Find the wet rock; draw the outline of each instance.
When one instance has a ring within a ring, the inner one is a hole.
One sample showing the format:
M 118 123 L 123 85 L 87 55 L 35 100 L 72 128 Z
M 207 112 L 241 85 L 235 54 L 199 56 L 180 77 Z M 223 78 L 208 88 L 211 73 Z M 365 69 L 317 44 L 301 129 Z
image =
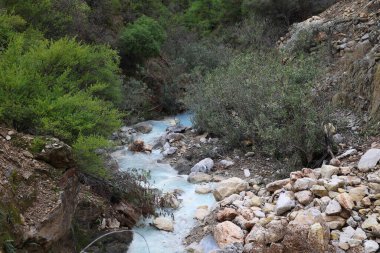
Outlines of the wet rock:
M 179 141 L 185 138 L 186 137 L 182 134 L 178 133 L 170 133 L 166 135 L 166 140 L 170 142 L 170 143 L 174 142 Z
M 281 215 L 285 213 L 295 207 L 295 202 L 293 199 L 292 193 L 290 192 L 283 192 L 285 193 L 281 193 L 277 202 L 275 210 L 276 210 L 276 215 Z
M 200 221 L 203 221 L 205 217 L 209 214 L 208 206 L 206 205 L 204 206 L 197 207 L 195 214 L 195 218 Z
M 380 158 L 380 149 L 370 149 L 362 156 L 358 164 L 358 169 L 361 171 L 366 172 L 375 167 L 378 162 L 379 162 Z
M 212 188 L 208 185 L 198 185 L 197 187 L 196 185 L 195 191 L 196 193 L 201 194 L 207 194 L 211 192 L 212 192 Z
M 176 133 L 185 133 L 185 132 L 187 129 L 187 127 L 183 126 L 171 126 L 167 128 L 168 133 L 169 132 Z
M 165 217 L 159 217 L 153 220 L 153 222 L 154 226 L 159 229 L 162 230 L 170 232 L 174 231 L 173 221 L 169 218 Z
M 212 178 L 211 175 L 205 174 L 207 173 L 197 172 L 194 172 L 190 173 L 187 179 L 188 182 L 195 184 L 205 182 L 210 182 Z
M 152 125 L 146 122 L 142 122 L 140 123 L 139 123 L 133 126 L 132 128 L 136 130 L 136 131 L 141 133 L 146 134 L 152 131 Z
M 230 244 L 232 244 L 236 242 L 239 243 L 243 243 L 244 241 L 244 234 L 241 228 L 229 221 L 224 221 L 224 222 L 217 224 L 215 228 L 214 229 L 214 237 L 219 247 L 223 249 L 225 247 Z
M 191 168 L 191 172 L 201 172 L 206 173 L 210 172 L 214 165 L 214 163 L 212 159 L 210 158 L 205 158 L 196 164 Z
M 249 183 L 239 178 L 234 177 L 229 179 L 222 181 L 218 183 L 217 184 L 214 191 L 213 192 L 215 199 L 219 201 L 235 193 L 239 193 L 239 192 L 247 190 L 249 187 Z

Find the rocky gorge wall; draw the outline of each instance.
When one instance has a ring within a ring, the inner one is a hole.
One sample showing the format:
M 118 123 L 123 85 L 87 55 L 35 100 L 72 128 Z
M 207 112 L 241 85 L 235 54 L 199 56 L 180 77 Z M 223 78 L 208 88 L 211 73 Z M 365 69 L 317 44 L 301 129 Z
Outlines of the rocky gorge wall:
M 380 115 L 379 106 L 379 88 L 380 32 L 380 1 L 349 0 L 351 1 L 339 1 L 322 13 L 307 20 L 293 25 L 288 34 L 281 38 L 279 42 L 279 48 L 285 51 L 292 51 L 300 49 L 310 52 L 325 61 L 326 65 L 329 65 L 328 72 L 324 77 L 318 89 L 328 94 L 334 105 L 339 106 L 345 106 L 367 114 L 370 118 L 378 120 Z

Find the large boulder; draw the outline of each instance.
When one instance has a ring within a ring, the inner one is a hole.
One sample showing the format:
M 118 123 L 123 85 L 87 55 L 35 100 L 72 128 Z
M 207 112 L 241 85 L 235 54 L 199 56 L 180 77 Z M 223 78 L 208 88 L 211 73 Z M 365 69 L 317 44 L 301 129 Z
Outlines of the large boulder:
M 214 237 L 216 241 L 220 248 L 223 248 L 231 244 L 236 243 L 243 243 L 244 241 L 244 234 L 241 228 L 233 223 L 229 221 L 225 221 L 225 222 L 220 223 L 215 227 L 214 232 Z
M 236 177 L 235 177 L 222 181 L 217 184 L 215 189 L 213 192 L 213 194 L 216 200 L 219 201 L 235 193 L 239 193 L 248 189 L 250 187 L 249 186 L 248 182 Z
M 210 172 L 213 167 L 214 167 L 214 163 L 212 159 L 210 158 L 205 158 L 196 164 L 191 168 L 191 172 L 201 172 L 206 173 Z
M 212 178 L 212 176 L 205 173 L 199 172 L 194 172 L 190 173 L 187 179 L 188 182 L 191 183 L 195 184 L 205 182 L 210 182 Z
M 358 164 L 358 168 L 361 172 L 362 171 L 366 172 L 375 167 L 380 160 L 380 149 L 369 149 L 361 158 Z
M 329 228 L 324 220 L 322 215 L 319 210 L 314 208 L 309 208 L 311 209 L 299 211 L 296 216 L 294 220 L 290 222 L 286 228 L 285 236 L 283 240 L 284 252 L 324 252 L 328 251 L 328 245 L 330 237 L 330 233 Z
M 154 219 L 153 223 L 155 227 L 159 228 L 158 229 L 166 231 L 171 232 L 174 230 L 173 222 L 170 218 L 164 217 L 159 217 L 155 219 Z
M 70 146 L 59 140 L 55 138 L 51 138 L 51 139 L 47 141 L 43 150 L 38 154 L 36 156 L 37 159 L 42 160 L 48 163 L 54 167 L 56 168 L 63 169 L 68 169 L 73 167 L 74 165 L 74 160 L 73 156 L 72 149 Z

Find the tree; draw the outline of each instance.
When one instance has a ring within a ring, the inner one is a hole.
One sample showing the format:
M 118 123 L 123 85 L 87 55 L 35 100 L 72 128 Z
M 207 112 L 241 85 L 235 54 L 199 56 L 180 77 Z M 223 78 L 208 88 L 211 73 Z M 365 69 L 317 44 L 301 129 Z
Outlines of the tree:
M 142 16 L 134 22 L 126 26 L 121 33 L 120 40 L 121 44 L 121 48 L 124 53 L 135 58 L 135 59 L 142 60 L 159 55 L 161 46 L 166 38 L 166 34 L 164 29 L 158 22 L 151 18 L 146 16 Z

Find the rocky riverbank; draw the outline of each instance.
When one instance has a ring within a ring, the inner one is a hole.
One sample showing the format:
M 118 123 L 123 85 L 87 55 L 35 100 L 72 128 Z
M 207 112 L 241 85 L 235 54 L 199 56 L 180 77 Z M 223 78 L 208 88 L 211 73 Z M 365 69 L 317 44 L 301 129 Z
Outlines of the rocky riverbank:
M 299 171 L 292 172 L 288 178 L 265 184 L 256 183 L 252 181 L 235 178 L 224 180 L 216 184 L 212 194 L 219 201 L 208 214 L 202 217 L 200 225 L 187 238 L 189 252 L 203 252 L 198 243 L 203 235 L 212 234 L 222 252 L 375 252 L 379 249 L 380 235 L 379 211 L 380 201 L 380 178 L 378 161 L 380 160 L 380 144 L 375 142 L 364 154 L 355 150 L 348 150 L 340 155 L 340 166 L 324 165 L 320 168 L 314 169 L 305 168 Z

